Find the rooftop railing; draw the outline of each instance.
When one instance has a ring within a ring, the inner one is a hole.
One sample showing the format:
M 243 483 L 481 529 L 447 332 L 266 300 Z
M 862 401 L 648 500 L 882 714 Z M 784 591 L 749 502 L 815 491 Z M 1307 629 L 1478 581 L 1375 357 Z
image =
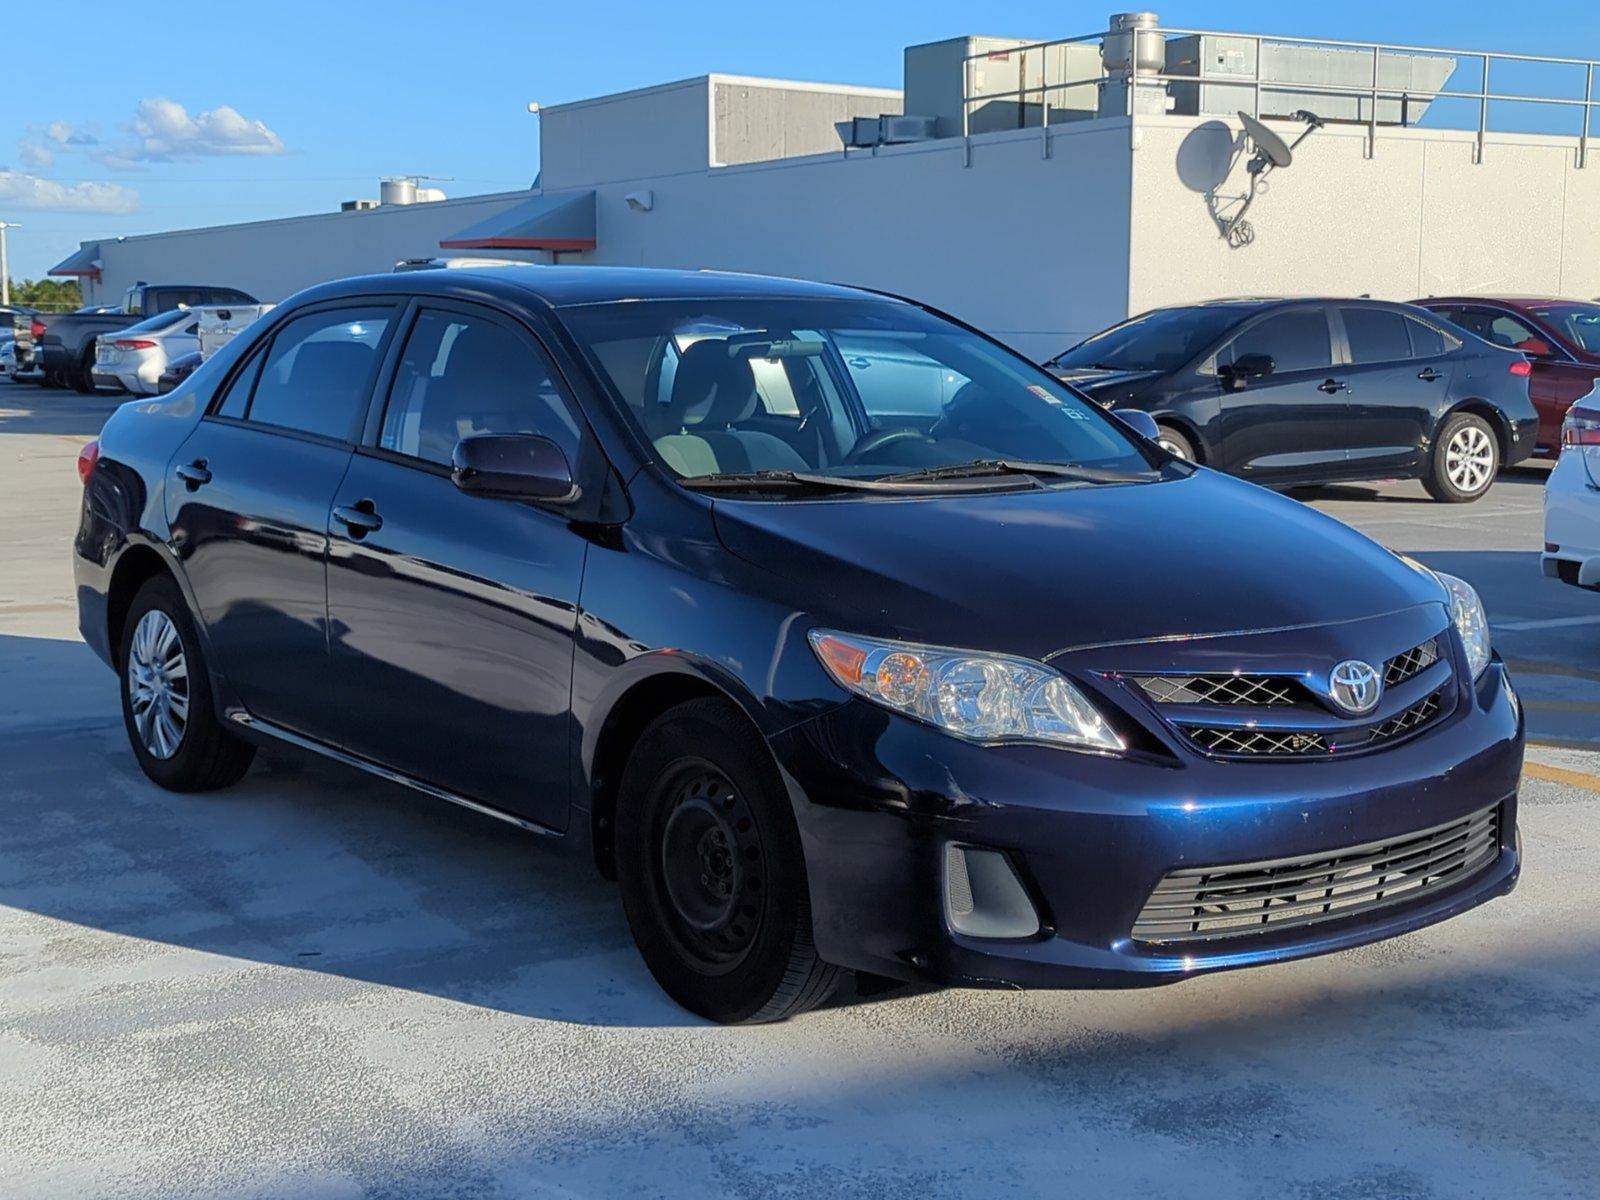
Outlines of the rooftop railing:
M 1319 113 L 1326 121 L 1367 126 L 1366 154 L 1375 155 L 1380 126 L 1414 126 L 1475 132 L 1474 162 L 1483 162 L 1487 135 L 1502 132 L 1554 134 L 1576 137 L 1578 167 L 1585 167 L 1600 99 L 1595 86 L 1600 60 L 1181 28 L 1152 24 L 974 53 L 963 60 L 962 135 L 970 165 L 972 135 L 996 128 L 1040 128 L 1042 155 L 1049 157 L 1051 123 L 1161 111 L 1223 116 L 1236 109 L 1266 118 L 1291 116 L 1285 97 L 1295 99 L 1294 108 L 1333 107 L 1338 114 Z M 976 63 L 1016 67 L 1016 88 L 975 87 Z M 1082 74 L 1090 49 L 1099 51 L 1098 71 Z M 1178 63 L 1173 60 L 1192 48 L 1195 58 Z M 1200 53 L 1209 53 L 1218 61 L 1201 63 Z

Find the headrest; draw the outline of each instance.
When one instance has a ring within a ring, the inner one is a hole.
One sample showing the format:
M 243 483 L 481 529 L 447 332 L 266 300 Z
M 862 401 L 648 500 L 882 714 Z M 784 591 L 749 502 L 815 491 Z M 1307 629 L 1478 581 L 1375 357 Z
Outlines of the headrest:
M 695 427 L 719 431 L 746 417 L 754 410 L 756 399 L 754 376 L 747 360 L 730 356 L 728 344 L 719 338 L 695 342 L 682 354 L 674 376 L 670 400 L 657 422 L 668 432 Z

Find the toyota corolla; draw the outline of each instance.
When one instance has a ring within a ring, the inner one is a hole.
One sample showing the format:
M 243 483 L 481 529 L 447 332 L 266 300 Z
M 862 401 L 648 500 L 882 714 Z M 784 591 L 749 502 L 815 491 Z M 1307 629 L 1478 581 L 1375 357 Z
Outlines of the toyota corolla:
M 238 781 L 261 742 L 287 743 L 519 826 L 615 877 L 637 946 L 666 993 L 719 1022 L 778 1020 L 824 1001 L 842 974 L 969 986 L 1130 987 L 1333 951 L 1419 929 L 1510 891 L 1520 869 L 1516 824 L 1523 718 L 1472 587 L 1400 558 L 1308 507 L 1167 453 L 1146 415 L 1110 413 L 982 334 L 916 304 L 845 289 L 733 275 L 547 266 L 404 273 L 323 284 L 289 300 L 164 398 L 125 404 L 79 461 L 86 486 L 75 560 L 83 635 L 116 672 L 133 757 L 156 784 L 193 792 Z

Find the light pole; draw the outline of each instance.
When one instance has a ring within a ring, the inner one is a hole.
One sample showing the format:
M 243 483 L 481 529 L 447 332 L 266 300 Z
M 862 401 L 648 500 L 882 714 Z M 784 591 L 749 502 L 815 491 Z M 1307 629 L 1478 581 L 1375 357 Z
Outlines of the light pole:
M 15 223 L 0 221 L 0 304 L 9 307 L 10 303 L 10 289 L 9 266 L 7 252 L 7 233 L 9 229 L 22 227 Z

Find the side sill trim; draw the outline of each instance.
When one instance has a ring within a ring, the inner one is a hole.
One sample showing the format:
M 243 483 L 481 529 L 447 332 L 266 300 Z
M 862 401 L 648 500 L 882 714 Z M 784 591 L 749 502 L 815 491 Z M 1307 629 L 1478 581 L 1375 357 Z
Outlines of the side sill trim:
M 252 731 L 301 748 L 383 779 L 429 796 L 513 825 L 527 832 L 549 838 L 561 838 L 565 834 L 549 826 L 466 797 L 420 780 L 256 718 L 242 709 L 231 709 L 226 714 L 230 721 Z

